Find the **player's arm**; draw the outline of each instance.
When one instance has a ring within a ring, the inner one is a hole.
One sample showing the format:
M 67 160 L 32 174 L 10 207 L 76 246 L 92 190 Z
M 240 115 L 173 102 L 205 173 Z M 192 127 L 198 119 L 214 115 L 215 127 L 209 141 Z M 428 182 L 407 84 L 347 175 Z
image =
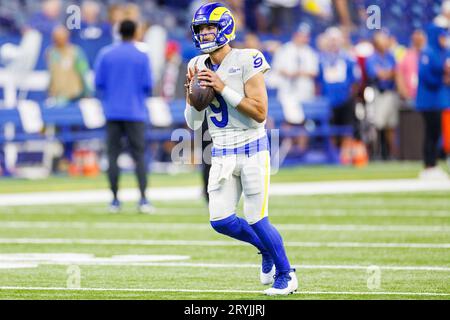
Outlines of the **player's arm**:
M 260 123 L 266 119 L 268 110 L 268 98 L 263 73 L 259 72 L 247 81 L 244 86 L 245 97 L 241 100 L 237 107 L 237 110 L 246 115 L 250 117 L 256 121 Z
M 225 85 L 218 75 L 209 69 L 204 69 L 199 74 L 199 80 L 202 81 L 200 85 L 210 86 L 218 93 L 222 96 L 227 103 L 242 113 L 250 117 L 260 123 L 266 119 L 268 107 L 268 100 L 266 88 L 264 80 L 264 76 L 262 72 L 257 73 L 245 82 L 244 87 L 245 96 L 242 96 L 231 88 Z

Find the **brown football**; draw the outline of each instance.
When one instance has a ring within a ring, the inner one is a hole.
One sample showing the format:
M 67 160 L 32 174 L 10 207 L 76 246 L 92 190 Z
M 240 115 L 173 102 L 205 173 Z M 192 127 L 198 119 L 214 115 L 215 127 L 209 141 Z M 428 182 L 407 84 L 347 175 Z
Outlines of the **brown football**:
M 201 111 L 208 107 L 208 106 L 212 101 L 214 99 L 215 95 L 214 89 L 212 87 L 200 86 L 197 73 L 190 81 L 188 93 L 191 104 L 196 110 Z

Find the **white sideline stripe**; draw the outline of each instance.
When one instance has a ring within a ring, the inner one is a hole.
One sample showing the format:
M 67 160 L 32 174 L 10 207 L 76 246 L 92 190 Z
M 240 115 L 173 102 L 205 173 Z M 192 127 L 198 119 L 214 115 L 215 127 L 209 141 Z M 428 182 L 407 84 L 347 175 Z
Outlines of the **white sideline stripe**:
M 81 222 L 63 222 L 41 221 L 0 221 L 0 228 L 22 229 L 33 228 L 31 229 L 72 228 L 78 228 L 83 229 L 87 228 L 102 229 L 136 229 L 169 230 L 207 230 L 211 229 L 208 223 L 137 223 L 115 222 L 101 222 L 97 223 Z M 290 231 L 354 231 L 358 232 L 369 231 L 382 231 L 405 232 L 450 232 L 450 226 L 439 226 L 435 225 L 431 226 L 409 225 L 364 225 L 352 224 L 344 225 L 322 224 L 275 224 L 279 230 Z
M 222 268 L 226 269 L 237 268 L 242 269 L 253 268 L 258 269 L 262 266 L 259 264 L 228 264 L 206 263 L 171 262 L 134 262 L 125 264 L 128 266 L 135 266 L 158 267 L 178 267 L 201 268 Z M 327 270 L 366 270 L 370 266 L 352 265 L 292 265 L 293 268 L 300 269 L 312 269 L 316 270 L 320 269 Z M 450 267 L 426 266 L 378 266 L 381 270 L 402 271 L 435 271 L 450 272 Z
M 143 240 L 121 239 L 75 239 L 53 238 L 0 238 L 0 244 L 83 244 L 106 245 L 133 245 L 156 246 L 240 246 L 245 245 L 235 241 L 218 241 L 196 240 Z M 435 249 L 446 249 L 450 248 L 450 243 L 381 243 L 359 242 L 284 242 L 287 247 L 327 247 L 368 248 L 412 248 Z
M 439 210 L 431 209 L 427 210 L 405 209 L 370 209 L 362 208 L 358 209 L 352 204 L 353 207 L 345 208 L 330 208 L 312 209 L 304 208 L 301 203 L 297 208 L 288 208 L 278 207 L 275 211 L 277 216 L 293 216 L 314 217 L 374 217 L 405 218 L 428 217 L 443 218 L 450 217 L 450 210 Z M 206 207 L 181 208 L 177 207 L 157 207 L 157 211 L 151 215 L 160 216 L 182 216 L 197 215 L 206 216 L 208 215 Z M 22 206 L 17 210 L 11 207 L 4 207 L 0 210 L 0 214 L 8 215 L 27 214 L 43 214 L 43 210 L 49 210 L 40 206 Z M 46 216 L 47 215 L 79 214 L 80 209 L 83 204 L 61 207 L 56 210 L 45 211 Z M 89 212 L 95 214 L 107 214 L 107 207 L 104 203 L 100 205 L 93 205 L 89 208 Z M 125 207 L 124 213 L 131 212 L 137 212 Z
M 13 269 L 32 268 L 37 268 L 39 265 L 35 263 L 8 263 L 0 262 L 0 269 Z
M 397 180 L 378 180 L 356 181 L 330 181 L 295 183 L 281 183 L 271 184 L 270 191 L 270 195 L 274 196 L 301 195 L 349 194 L 365 193 L 396 192 L 427 191 L 446 191 L 450 190 L 450 181 L 424 181 L 416 179 L 401 179 Z M 109 202 L 111 198 L 110 190 L 86 190 L 84 191 L 48 192 L 24 193 L 8 194 L 0 195 L 0 206 L 15 206 L 52 204 L 87 203 Z M 182 200 L 198 200 L 201 196 L 202 192 L 201 187 L 185 186 L 187 187 L 151 188 L 148 193 L 149 198 L 153 200 L 167 201 Z M 122 201 L 136 201 L 140 198 L 137 189 L 121 189 L 119 195 Z
M 185 262 L 191 257 L 176 255 L 114 255 L 110 257 L 98 257 L 92 254 L 78 253 L 8 253 L 4 254 L 0 254 L 0 268 L 16 268 L 16 266 L 28 267 L 30 263 L 33 268 L 43 264 L 50 265 L 60 265 L 75 264 L 80 265 L 133 266 L 162 267 L 177 267 L 200 268 L 222 268 L 231 269 L 240 268 L 240 269 L 255 268 L 260 269 L 260 264 L 242 263 L 215 263 L 193 262 Z M 450 266 L 380 266 L 376 267 L 386 270 L 434 271 L 450 271 Z M 336 269 L 365 270 L 371 266 L 363 265 L 293 265 L 294 268 L 303 269 Z
M 12 286 L 1 286 L 0 290 L 20 290 L 43 291 L 81 291 L 106 292 L 110 291 L 115 292 L 173 292 L 200 293 L 240 293 L 259 294 L 263 294 L 263 291 L 251 290 L 213 290 L 191 289 L 183 289 L 143 288 L 76 288 L 54 287 L 34 287 Z M 327 295 L 397 295 L 420 296 L 450 296 L 450 293 L 424 292 L 397 292 L 381 291 L 365 292 L 343 291 L 298 291 L 294 294 L 303 295 L 318 295 L 322 294 Z
M 34 205 L 57 204 L 105 203 L 111 201 L 111 192 L 108 190 L 87 190 L 83 191 L 48 192 L 19 193 L 0 195 L 0 206 L 21 206 Z M 149 190 L 148 195 L 150 199 L 155 200 L 167 201 L 178 200 L 191 200 L 201 198 L 201 191 L 200 187 L 187 187 L 179 188 L 174 187 L 170 188 L 154 188 Z M 137 189 L 120 189 L 119 196 L 122 201 L 138 201 L 139 197 Z

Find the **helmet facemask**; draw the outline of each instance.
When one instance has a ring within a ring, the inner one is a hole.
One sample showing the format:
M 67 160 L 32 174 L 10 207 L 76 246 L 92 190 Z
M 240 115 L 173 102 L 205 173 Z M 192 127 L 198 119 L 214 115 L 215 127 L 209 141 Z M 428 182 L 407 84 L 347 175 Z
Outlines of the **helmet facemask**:
M 224 46 L 226 44 L 218 44 L 218 40 L 221 32 L 219 23 L 207 23 L 209 24 L 204 24 L 192 25 L 192 31 L 196 42 L 196 46 L 204 53 L 211 53 Z M 214 26 L 216 29 L 215 34 L 214 32 L 200 33 L 200 28 L 205 25 L 210 26 Z M 204 38 L 209 35 L 213 35 L 215 37 L 209 41 L 205 41 Z

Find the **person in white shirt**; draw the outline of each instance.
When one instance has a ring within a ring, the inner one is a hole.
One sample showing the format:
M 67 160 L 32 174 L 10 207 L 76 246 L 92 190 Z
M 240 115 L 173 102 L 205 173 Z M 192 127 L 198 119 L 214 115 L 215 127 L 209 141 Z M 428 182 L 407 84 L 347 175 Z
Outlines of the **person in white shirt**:
M 311 100 L 315 97 L 315 79 L 318 73 L 319 67 L 319 60 L 316 51 L 309 45 L 311 28 L 308 24 L 302 23 L 292 37 L 292 40 L 279 48 L 274 57 L 273 70 L 275 74 L 277 86 L 277 97 L 282 107 L 284 116 L 287 124 L 285 127 L 289 127 L 292 125 L 302 125 L 306 121 L 302 105 L 303 102 Z M 306 136 L 300 136 L 292 140 L 300 151 L 305 151 L 308 141 Z
M 273 69 L 278 75 L 278 98 L 282 105 L 286 119 L 289 123 L 298 124 L 304 122 L 304 116 L 301 103 L 315 97 L 315 84 L 314 80 L 318 73 L 318 55 L 309 44 L 310 40 L 310 27 L 306 24 L 301 24 L 293 36 L 291 41 L 282 46 L 277 52 L 274 58 Z

